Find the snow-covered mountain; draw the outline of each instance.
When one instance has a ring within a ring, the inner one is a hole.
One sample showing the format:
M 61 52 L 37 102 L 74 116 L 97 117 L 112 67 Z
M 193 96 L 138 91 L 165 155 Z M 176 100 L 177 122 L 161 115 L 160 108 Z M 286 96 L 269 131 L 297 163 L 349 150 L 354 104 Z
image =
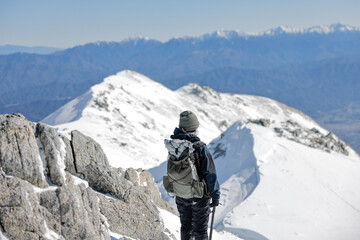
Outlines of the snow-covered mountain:
M 167 153 L 163 151 L 163 139 L 169 136 L 178 124 L 178 115 L 184 108 L 196 112 L 201 123 L 199 130 L 202 140 L 208 143 L 218 136 L 236 121 L 246 121 L 250 119 L 266 118 L 276 121 L 278 125 L 288 120 L 295 122 L 302 118 L 302 126 L 308 129 L 317 128 L 324 134 L 328 134 L 326 130 L 322 129 L 312 120 L 300 112 L 275 101 L 265 98 L 246 95 L 223 94 L 206 87 L 195 84 L 190 84 L 176 91 L 172 91 L 160 84 L 140 74 L 130 71 L 124 71 L 107 78 L 100 84 L 93 86 L 88 92 L 65 105 L 42 121 L 57 128 L 59 132 L 66 134 L 73 129 L 77 129 L 90 136 L 100 143 L 106 151 L 110 161 L 115 166 L 152 168 L 163 162 Z
M 344 24 L 336 23 L 338 24 L 312 26 L 312 27 L 307 28 L 299 28 L 288 26 L 280 26 L 274 29 L 268 30 L 260 34 L 264 35 L 268 35 L 287 34 L 304 34 L 311 33 L 326 34 L 342 32 L 360 31 L 360 27 L 356 26 L 352 26 Z
M 238 30 L 218 30 L 214 32 L 209 34 L 205 34 L 198 37 L 181 37 L 177 39 L 188 39 L 190 38 L 196 40 L 196 39 L 201 40 L 212 38 L 220 38 L 231 39 L 240 37 L 243 38 L 261 36 L 274 36 L 284 34 L 310 34 L 314 33 L 321 34 L 342 33 L 349 32 L 360 32 L 360 26 L 353 26 L 345 24 L 337 23 L 336 24 L 326 25 L 322 25 L 312 26 L 308 28 L 301 28 L 289 26 L 284 25 L 261 32 L 245 32 Z
M 209 88 L 194 84 L 190 84 L 176 91 L 171 91 L 160 84 L 140 74 L 130 71 L 124 71 L 107 78 L 101 83 L 92 87 L 88 92 L 70 102 L 43 120 L 47 124 L 55 126 L 60 133 L 67 134 L 74 128 L 93 138 L 102 145 L 111 165 L 115 167 L 149 168 L 158 182 L 165 173 L 165 162 L 167 153 L 163 144 L 163 139 L 168 138 L 178 123 L 179 112 L 189 110 L 196 112 L 200 122 L 199 137 L 208 144 L 214 156 L 222 191 L 221 201 L 223 205 L 218 208 L 216 218 L 216 229 L 227 231 L 222 236 L 228 240 L 231 233 L 244 239 L 353 239 L 360 234 L 360 192 L 356 191 L 360 178 L 360 158 L 350 147 L 301 112 L 273 100 L 256 96 L 219 93 Z

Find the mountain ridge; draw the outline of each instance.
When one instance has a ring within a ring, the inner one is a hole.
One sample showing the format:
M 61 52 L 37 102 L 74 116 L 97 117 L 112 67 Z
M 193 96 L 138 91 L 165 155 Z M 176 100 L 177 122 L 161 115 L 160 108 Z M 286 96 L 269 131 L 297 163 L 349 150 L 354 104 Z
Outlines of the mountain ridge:
M 200 127 L 205 142 L 209 142 L 228 127 L 241 116 L 242 121 L 250 119 L 267 118 L 272 115 L 274 111 L 284 118 L 296 120 L 292 116 L 299 116 L 307 120 L 302 123 L 310 129 L 314 127 L 318 129 L 322 129 L 316 122 L 299 111 L 270 99 L 255 96 L 219 93 L 210 88 L 201 86 L 197 84 L 190 84 L 181 88 L 176 91 L 172 91 L 164 86 L 138 73 L 130 71 L 122 71 L 116 75 L 110 76 L 101 83 L 94 86 L 85 94 L 73 100 L 41 121 L 57 128 L 57 130 L 66 135 L 70 129 L 78 129 L 91 136 L 103 146 L 110 160 L 114 166 L 122 165 L 128 167 L 153 167 L 162 162 L 165 157 L 159 148 L 162 144 L 162 139 L 171 132 L 176 124 L 177 113 L 191 105 L 192 110 L 200 113 L 199 118 L 206 123 Z M 140 159 L 144 154 L 150 156 L 146 164 Z M 200 107 L 204 104 L 211 105 L 212 109 L 205 110 Z M 138 163 L 131 159 L 138 155 Z M 320 130 L 324 135 L 329 133 L 324 130 Z M 149 142 L 150 136 L 157 136 Z M 144 134 L 148 135 L 144 138 L 138 138 Z M 215 117 L 222 113 L 222 117 Z M 110 132 L 105 134 L 104 129 Z M 249 105 L 254 109 L 250 110 Z

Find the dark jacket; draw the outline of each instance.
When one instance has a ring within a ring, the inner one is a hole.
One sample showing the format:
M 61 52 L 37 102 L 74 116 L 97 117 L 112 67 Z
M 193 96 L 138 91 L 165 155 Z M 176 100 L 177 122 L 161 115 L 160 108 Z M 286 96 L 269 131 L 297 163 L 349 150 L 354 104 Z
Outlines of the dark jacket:
M 210 190 L 211 194 L 213 200 L 219 200 L 220 198 L 220 189 L 219 184 L 217 178 L 215 166 L 211 155 L 206 145 L 202 145 L 200 149 L 200 171 L 201 175 L 205 180 Z M 170 136 L 172 140 L 173 139 L 176 139 L 187 140 L 191 142 L 196 142 L 201 141 L 199 137 L 191 133 L 183 133 L 181 129 L 175 127 L 174 134 Z

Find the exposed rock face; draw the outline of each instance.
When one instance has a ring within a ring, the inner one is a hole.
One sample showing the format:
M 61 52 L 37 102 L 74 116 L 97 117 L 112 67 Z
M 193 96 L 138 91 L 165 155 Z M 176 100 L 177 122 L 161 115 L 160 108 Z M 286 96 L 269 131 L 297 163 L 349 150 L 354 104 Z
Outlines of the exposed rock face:
M 47 210 L 40 206 L 38 196 L 35 192 L 33 185 L 16 177 L 6 177 L 3 172 L 0 177 L 0 184 L 1 188 L 0 195 L 0 222 L 2 230 L 8 239 L 39 239 L 40 236 L 45 236 L 47 231 L 45 225 L 47 224 L 45 220 L 46 211 Z M 57 225 L 52 231 L 55 233 Z M 59 234 L 59 228 L 57 228 L 58 232 Z
M 271 123 L 269 119 L 250 119 L 248 122 L 260 125 L 266 127 L 268 127 L 270 124 Z
M 54 129 L 42 123 L 38 123 L 36 127 L 36 132 L 39 139 L 43 147 L 40 151 L 44 151 L 45 158 L 48 168 L 49 172 L 48 174 L 51 181 L 53 183 L 60 186 L 64 185 L 65 181 L 65 163 L 64 161 L 66 153 L 66 145 L 58 135 Z
M 284 137 L 288 139 L 302 144 L 310 147 L 320 149 L 329 152 L 333 151 L 338 152 L 345 155 L 349 155 L 348 149 L 348 145 L 340 139 L 335 136 L 331 133 L 323 134 L 317 128 L 308 129 L 301 126 L 296 122 L 289 120 L 285 122 L 281 122 L 281 126 L 276 126 L 273 128 L 276 134 L 280 137 Z M 253 119 L 255 120 L 250 120 L 246 123 L 252 123 L 260 125 L 264 127 L 269 127 L 273 123 L 268 119 Z
M 61 136 L 61 137 L 64 142 L 66 146 L 65 166 L 65 170 L 70 173 L 75 175 L 76 173 L 75 165 L 73 155 L 72 148 L 70 140 L 63 136 Z
M 340 139 L 335 136 L 330 132 L 326 134 L 321 133 L 318 129 L 314 128 L 310 129 L 303 128 L 297 123 L 289 120 L 282 123 L 281 128 L 274 128 L 274 129 L 278 136 L 281 136 L 313 148 L 321 149 L 328 152 L 334 151 L 346 155 L 350 154 L 347 149 L 348 145 Z
M 77 131 L 72 132 L 72 137 L 71 141 L 63 137 L 58 136 L 55 130 L 48 126 L 40 123 L 36 125 L 26 120 L 21 114 L 0 115 L 0 235 L 10 239 L 110 239 L 110 231 L 129 237 L 137 239 L 169 239 L 157 207 L 172 210 L 167 203 L 162 200 L 151 175 L 148 171 L 128 169 L 121 175 L 121 169 L 112 168 L 109 164 L 101 146 L 90 138 Z
M 17 114 L 14 115 L 0 115 L 0 158 L 1 156 L 0 166 L 6 174 L 18 177 L 27 181 L 36 186 L 43 187 L 49 186 L 43 174 L 43 164 L 34 134 L 35 124 L 27 121 L 24 116 Z
M 155 183 L 155 181 L 153 177 L 149 171 L 141 169 L 134 170 L 133 168 L 130 168 L 125 171 L 125 179 L 129 180 L 130 182 L 136 186 L 138 186 L 148 195 L 149 195 L 156 205 L 163 209 L 167 210 L 172 213 L 177 214 L 176 211 L 169 206 L 169 204 L 162 199 L 158 188 Z
M 107 158 L 100 145 L 90 138 L 82 134 L 78 131 L 73 131 L 71 132 L 73 150 L 75 162 L 75 167 L 77 175 L 82 178 L 89 182 L 89 184 L 92 188 L 96 190 L 104 193 L 108 193 L 122 200 L 126 200 L 128 191 L 132 186 L 128 182 L 123 180 L 119 174 L 109 165 Z

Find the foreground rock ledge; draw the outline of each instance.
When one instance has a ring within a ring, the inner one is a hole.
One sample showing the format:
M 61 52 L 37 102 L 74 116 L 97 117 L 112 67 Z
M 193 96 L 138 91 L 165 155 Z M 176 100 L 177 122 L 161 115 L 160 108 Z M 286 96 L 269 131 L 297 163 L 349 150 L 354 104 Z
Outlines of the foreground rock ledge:
M 53 128 L 41 123 L 36 124 L 27 120 L 20 113 L 10 115 L 0 115 L 0 235 L 10 239 L 110 239 L 110 232 L 137 239 L 175 239 L 175 237 L 164 233 L 169 231 L 164 226 L 158 207 L 174 212 L 169 205 L 160 198 L 160 194 L 150 173 L 141 169 L 128 169 L 124 171 L 111 167 L 100 145 L 92 139 L 77 131 L 71 132 L 71 140 L 57 134 Z

